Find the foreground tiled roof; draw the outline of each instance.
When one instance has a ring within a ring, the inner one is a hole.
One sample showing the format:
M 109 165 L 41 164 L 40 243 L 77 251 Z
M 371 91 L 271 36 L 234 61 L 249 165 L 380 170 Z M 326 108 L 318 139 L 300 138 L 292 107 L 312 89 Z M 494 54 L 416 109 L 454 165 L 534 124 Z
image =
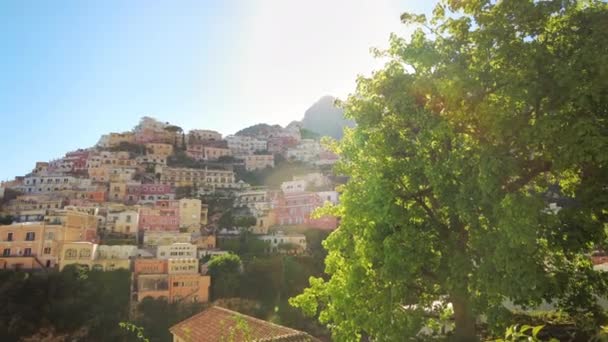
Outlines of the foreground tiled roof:
M 269 341 L 292 342 L 308 342 L 319 341 L 306 333 L 249 316 L 217 306 L 214 306 L 177 324 L 170 328 L 170 332 L 182 340 L 190 342 L 214 342 L 218 341 L 249 342 L 264 342 Z

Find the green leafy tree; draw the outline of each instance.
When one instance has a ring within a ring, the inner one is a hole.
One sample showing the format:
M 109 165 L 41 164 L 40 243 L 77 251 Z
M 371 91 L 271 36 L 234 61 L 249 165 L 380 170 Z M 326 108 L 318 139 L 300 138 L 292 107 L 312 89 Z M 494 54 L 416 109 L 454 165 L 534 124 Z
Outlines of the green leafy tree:
M 235 226 L 235 219 L 232 213 L 231 209 L 227 210 L 222 215 L 218 221 L 219 226 L 222 228 L 231 228 Z
M 122 325 L 123 329 L 127 328 L 133 337 L 133 331 L 138 339 L 142 336 L 152 342 L 167 342 L 172 341 L 172 337 L 168 329 L 177 323 L 198 313 L 204 309 L 205 305 L 200 303 L 180 302 L 170 303 L 163 299 L 154 299 L 150 297 L 146 297 L 137 305 L 137 319 L 135 323 L 128 323 Z
M 14 217 L 11 215 L 7 215 L 5 216 L 0 216 L 0 225 L 10 225 L 14 221 Z
M 211 287 L 211 294 L 213 299 L 237 297 L 239 293 L 239 285 L 241 277 L 242 265 L 240 257 L 234 254 L 226 254 L 212 257 L 208 264 L 208 274 L 211 278 L 212 282 Z
M 219 244 L 219 248 L 229 251 L 238 255 L 245 259 L 249 259 L 255 256 L 260 256 L 265 254 L 270 244 L 266 241 L 262 241 L 249 231 L 242 231 L 238 237 L 239 238 L 232 238 L 220 239 Z
M 310 139 L 319 140 L 321 139 L 321 135 L 318 133 L 308 129 L 302 128 L 300 130 L 301 138 L 304 139 Z
M 266 308 L 273 309 L 275 305 L 281 289 L 284 277 L 282 260 L 279 258 L 256 257 L 245 264 L 245 270 L 241 284 L 241 293 L 243 297 L 260 301 Z
M 257 221 L 255 217 L 253 216 L 240 216 L 235 218 L 234 219 L 234 225 L 238 227 L 248 228 L 256 225 Z
M 549 300 L 570 313 L 587 312 L 600 321 L 601 315 L 594 296 L 608 293 L 607 275 L 594 272 L 586 254 L 606 240 L 608 168 L 608 25 L 608 4 L 598 1 L 533 1 L 445 0 L 436 6 L 432 20 L 418 15 L 403 14 L 402 21 L 419 26 L 408 40 L 392 35 L 389 51 L 380 52 L 389 62 L 369 78 L 359 78 L 357 91 L 344 103 L 345 115 L 358 123 L 335 148 L 342 157 L 337 170 L 350 177 L 341 198 L 341 206 L 331 211 L 342 218 L 340 227 L 324 242 L 327 249 L 326 268 L 330 280 L 311 279 L 310 288 L 291 302 L 330 326 L 336 340 L 356 340 L 365 335 L 377 341 L 403 340 L 405 336 L 414 336 L 430 319 L 428 313 L 434 301 L 452 302 L 455 322 L 454 340 L 477 340 L 476 316 L 484 313 L 493 327 L 505 322 L 504 300 L 509 299 L 518 305 L 533 306 Z M 560 210 L 548 210 L 547 193 L 556 184 L 571 203 Z
M 72 339 L 104 341 L 122 340 L 126 334 L 119 328 L 118 323 L 128 318 L 130 275 L 128 270 L 104 271 L 88 271 L 68 265 L 63 271 L 34 274 L 9 271 L 0 271 L 0 334 L 0 341 L 12 341 L 25 339 L 36 340 L 45 335 L 65 335 Z
M 217 158 L 219 159 L 217 161 L 220 163 L 234 163 L 236 162 L 236 158 L 233 156 L 228 155 L 224 155 Z

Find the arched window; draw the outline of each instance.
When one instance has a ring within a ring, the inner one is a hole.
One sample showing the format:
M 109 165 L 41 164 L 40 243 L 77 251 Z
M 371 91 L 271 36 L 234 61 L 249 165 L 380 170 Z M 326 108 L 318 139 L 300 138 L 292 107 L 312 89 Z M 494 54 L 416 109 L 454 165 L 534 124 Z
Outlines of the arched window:
M 92 252 L 88 249 L 81 249 L 80 252 L 80 258 L 86 257 L 90 257 L 91 253 Z
M 65 253 L 65 258 L 66 260 L 75 259 L 77 256 L 77 250 L 75 249 L 67 249 Z

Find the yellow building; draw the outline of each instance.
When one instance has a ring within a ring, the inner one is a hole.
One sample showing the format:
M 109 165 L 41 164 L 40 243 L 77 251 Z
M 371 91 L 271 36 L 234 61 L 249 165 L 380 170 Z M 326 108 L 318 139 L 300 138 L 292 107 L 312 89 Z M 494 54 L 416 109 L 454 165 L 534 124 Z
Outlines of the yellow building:
M 206 226 L 208 222 L 208 205 L 206 204 L 201 204 L 201 224 L 202 226 Z
M 125 132 L 123 133 L 110 133 L 108 136 L 107 144 L 108 142 L 108 147 L 114 147 L 118 146 L 122 143 L 133 143 L 134 141 L 134 134 L 130 132 Z
M 196 237 L 193 233 L 192 242 L 192 243 L 196 245 L 198 250 L 199 249 L 215 249 L 216 247 L 216 236 L 214 235 L 196 235 Z
M 46 195 L 22 195 L 12 200 L 2 208 L 8 213 L 14 216 L 18 216 L 23 211 L 39 210 L 50 209 L 61 209 L 63 205 L 63 198 Z
M 268 228 L 276 224 L 276 216 L 272 210 L 266 212 L 263 216 L 256 217 L 256 225 L 253 227 L 249 227 L 249 230 L 254 234 L 268 234 Z
M 84 224 L 78 215 L 71 212 L 69 216 L 55 216 L 48 222 L 40 222 L 22 223 L 0 226 L 0 269 L 34 269 L 55 267 L 58 263 L 59 251 L 64 242 L 84 240 L 87 236 L 91 238 L 91 231 L 85 223 L 91 223 L 86 219 Z
M 133 235 L 137 234 L 138 229 L 139 213 L 139 208 L 140 207 L 136 206 L 131 208 L 124 207 L 121 209 L 109 209 L 107 214 L 106 227 L 107 230 L 112 232 L 125 234 L 129 235 Z
M 135 167 L 112 167 L 110 168 L 109 169 L 109 181 L 112 182 L 126 182 L 131 181 L 134 177 L 137 171 Z
M 109 180 L 109 172 L 108 168 L 104 166 L 99 166 L 101 167 L 94 167 L 88 168 L 88 174 L 90 179 L 95 182 L 108 182 Z
M 97 241 L 98 216 L 92 215 L 85 212 L 81 212 L 73 210 L 50 210 L 45 217 L 45 222 L 48 224 L 60 225 L 67 228 L 77 229 L 80 237 L 77 239 L 67 239 L 64 241 L 74 241 L 78 240 L 83 241 Z
M 173 154 L 173 145 L 165 143 L 146 143 L 145 145 L 150 154 L 157 155 L 166 156 L 164 157 L 169 156 Z
M 127 191 L 127 184 L 123 182 L 112 182 L 110 184 L 109 201 L 122 201 L 125 199 Z
M 268 155 L 248 155 L 244 157 L 244 161 L 246 170 L 249 171 L 264 169 L 268 167 L 273 168 L 274 166 L 274 155 L 270 154 Z
M 167 260 L 168 266 L 168 274 L 189 274 L 198 273 L 199 264 L 198 259 L 194 258 L 173 258 Z
M 188 199 L 184 198 L 179 200 L 180 228 L 185 228 L 189 232 L 196 232 L 200 231 L 201 225 L 201 217 L 202 213 L 201 206 L 201 200 L 197 199 Z
M 96 270 L 109 271 L 117 269 L 124 269 L 129 270 L 131 267 L 131 260 L 127 257 L 117 258 L 100 256 L 98 249 L 102 246 L 88 242 L 67 242 L 62 244 L 59 255 L 59 270 L 63 270 L 67 265 L 78 265 L 83 266 L 91 270 Z M 120 246 L 111 246 L 115 248 Z
M 160 182 L 163 184 L 167 184 L 173 186 L 209 186 L 221 188 L 227 188 L 236 187 L 234 171 L 228 170 L 194 169 L 186 168 L 180 168 L 164 167 L 157 169 L 161 174 Z

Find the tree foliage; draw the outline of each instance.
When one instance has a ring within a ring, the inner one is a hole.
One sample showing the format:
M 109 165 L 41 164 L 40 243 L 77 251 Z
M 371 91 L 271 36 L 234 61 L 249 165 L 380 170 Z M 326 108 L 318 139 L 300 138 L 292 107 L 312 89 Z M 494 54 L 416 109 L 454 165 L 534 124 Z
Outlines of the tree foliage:
M 121 270 L 106 272 L 77 270 L 74 266 L 66 268 L 61 272 L 34 274 L 6 271 L 0 272 L 0 340 L 5 341 L 17 340 L 49 331 L 56 335 L 80 337 L 90 341 L 113 341 L 122 339 L 126 335 L 118 326 L 119 322 L 127 319 L 129 298 L 130 274 L 127 270 Z
M 146 297 L 137 305 L 137 318 L 135 324 L 137 333 L 140 333 L 151 342 L 167 342 L 172 341 L 172 336 L 169 330 L 170 327 L 202 311 L 206 305 L 199 303 L 170 303 L 163 299 L 154 299 L 150 297 Z
M 234 218 L 234 225 L 237 227 L 248 228 L 256 225 L 257 221 L 255 217 L 253 216 L 239 216 Z
M 259 239 L 249 231 L 246 230 L 241 232 L 237 238 L 222 238 L 219 242 L 219 247 L 224 250 L 226 250 L 239 255 L 244 259 L 249 259 L 255 256 L 264 255 L 268 248 L 268 242 Z
M 359 78 L 356 92 L 343 104 L 346 116 L 355 120 L 358 126 L 348 130 L 336 149 L 342 158 L 337 170 L 350 177 L 335 213 L 342 217 L 341 226 L 324 242 L 329 252 L 325 265 L 330 280 L 311 279 L 310 288 L 291 302 L 330 326 L 336 340 L 356 340 L 364 334 L 376 340 L 403 340 L 403 336 L 414 336 L 430 319 L 426 309 L 436 300 L 452 303 L 456 327 L 454 338 L 464 340 L 476 339 L 475 317 L 484 313 L 492 326 L 504 321 L 503 300 L 508 299 L 519 305 L 530 306 L 554 300 L 556 305 L 574 314 L 582 310 L 602 320 L 594 295 L 608 294 L 607 276 L 594 271 L 586 254 L 606 241 L 608 142 L 608 12 L 606 4 L 598 1 L 532 1 L 446 0 L 438 4 L 430 21 L 423 16 L 404 14 L 403 22 L 419 26 L 408 40 L 392 35 L 388 51 L 378 52 L 390 61 L 370 78 Z M 555 184 L 573 204 L 558 211 L 547 210 L 547 192 Z
M 212 257 L 208 264 L 208 275 L 211 276 L 212 281 L 211 288 L 211 294 L 213 299 L 238 297 L 240 276 L 242 269 L 242 265 L 240 257 L 234 254 L 226 254 Z
M 109 150 L 113 152 L 129 152 L 131 156 L 138 156 L 145 155 L 146 153 L 146 149 L 145 145 L 123 141 L 116 146 L 110 147 Z

